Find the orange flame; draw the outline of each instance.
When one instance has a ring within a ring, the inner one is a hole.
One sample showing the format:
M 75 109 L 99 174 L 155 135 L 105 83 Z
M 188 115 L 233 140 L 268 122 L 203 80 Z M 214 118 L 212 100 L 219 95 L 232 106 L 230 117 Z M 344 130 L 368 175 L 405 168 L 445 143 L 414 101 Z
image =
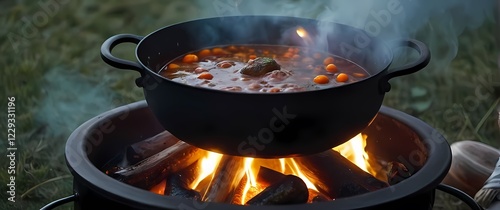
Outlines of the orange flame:
M 299 168 L 296 162 L 291 158 L 267 159 L 245 158 L 241 170 L 244 170 L 246 176 L 241 194 L 241 199 L 237 202 L 242 205 L 266 188 L 257 181 L 258 171 L 262 165 L 268 168 L 287 175 L 290 174 L 300 177 L 309 189 L 318 192 L 314 181 L 307 178 Z M 376 174 L 376 170 L 370 166 L 369 157 L 365 150 L 366 144 L 366 135 L 359 134 L 350 140 L 332 149 L 338 152 L 363 170 L 375 176 Z M 200 170 L 201 169 L 199 174 L 190 186 L 190 188 L 203 191 L 203 189 L 197 189 L 200 182 L 208 177 L 213 177 L 217 166 L 224 155 L 212 152 L 208 152 L 206 156 L 202 158 L 198 162 Z M 165 182 L 163 182 L 149 190 L 162 195 L 163 192 L 161 188 L 165 189 Z
M 199 171 L 201 172 L 196 178 L 191 185 L 190 188 L 193 189 L 197 188 L 200 182 L 210 175 L 214 175 L 213 174 L 216 168 L 222 157 L 222 154 L 220 154 L 212 152 L 208 152 L 208 155 L 200 160 L 198 163 L 201 170 Z

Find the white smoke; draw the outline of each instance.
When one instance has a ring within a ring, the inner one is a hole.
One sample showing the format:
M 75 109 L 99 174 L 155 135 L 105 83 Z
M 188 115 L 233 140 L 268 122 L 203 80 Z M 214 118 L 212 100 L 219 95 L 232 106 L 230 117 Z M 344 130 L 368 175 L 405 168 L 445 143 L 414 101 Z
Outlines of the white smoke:
M 197 1 L 205 8 L 213 8 L 212 16 L 243 15 L 278 15 L 311 18 L 344 24 L 365 30 L 369 34 L 385 40 L 389 40 L 405 38 L 416 38 L 426 44 L 431 49 L 432 59 L 429 66 L 438 71 L 444 71 L 457 54 L 458 50 L 458 38 L 465 30 L 479 27 L 488 19 L 493 20 L 496 2 L 495 0 L 481 0 L 477 1 L 469 0 L 349 0 L 281 0 L 277 1 L 257 0 L 216 0 L 214 1 Z
M 98 114 L 113 108 L 113 92 L 103 84 L 107 83 L 105 78 L 98 78 L 103 81 L 95 81 L 90 78 L 79 73 L 62 68 L 54 68 L 44 75 L 44 81 L 45 83 L 43 91 L 44 96 L 41 105 L 35 116 L 37 121 L 41 124 L 46 126 L 48 133 L 54 136 L 67 136 L 82 123 Z

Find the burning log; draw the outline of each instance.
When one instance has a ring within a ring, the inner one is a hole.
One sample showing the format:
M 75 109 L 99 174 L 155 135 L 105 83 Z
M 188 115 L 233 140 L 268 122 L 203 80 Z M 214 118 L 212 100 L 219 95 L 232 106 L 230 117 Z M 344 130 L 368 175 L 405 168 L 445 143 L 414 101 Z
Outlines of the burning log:
M 200 168 L 198 162 L 200 161 L 198 160 L 196 161 L 187 167 L 183 169 L 176 173 L 177 174 L 179 175 L 182 182 L 186 183 L 187 186 L 189 186 L 195 181 L 197 177 L 200 173 Z
M 270 169 L 266 167 L 261 166 L 257 175 L 257 182 L 263 185 L 264 185 L 268 186 L 278 182 L 282 179 L 286 177 L 286 175 L 274 170 Z
M 361 189 L 362 188 L 368 191 L 373 191 L 390 186 L 386 183 L 377 179 L 370 174 L 364 171 L 358 167 L 339 153 L 333 150 L 328 150 L 328 151 L 313 155 L 300 157 L 294 159 L 298 164 L 305 176 L 314 181 L 319 191 L 332 198 L 337 198 L 341 197 L 349 191 L 351 195 L 354 192 L 361 193 L 366 192 Z M 358 189 L 354 191 L 351 189 Z
M 259 192 L 261 191 L 257 189 L 264 189 L 269 186 L 278 182 L 282 179 L 286 177 L 286 175 L 277 171 L 271 169 L 261 165 L 259 169 L 259 171 L 257 175 L 256 180 L 258 186 L 254 186 L 253 189 L 258 190 Z M 247 184 L 248 179 L 247 175 L 244 175 L 233 194 L 232 199 L 231 199 L 233 204 L 244 204 L 244 199 L 246 198 L 241 197 L 244 195 L 245 187 L 246 183 Z M 246 190 L 251 191 L 251 188 Z M 252 191 L 250 194 L 254 193 Z M 248 197 L 248 193 L 247 196 L 245 197 Z
M 183 177 L 179 174 L 172 174 L 167 177 L 166 186 L 165 190 L 164 195 L 173 196 L 175 196 L 197 200 L 201 200 L 201 196 L 200 193 L 194 190 L 190 189 L 183 179 Z
M 126 157 L 130 164 L 134 164 L 151 156 L 158 153 L 163 150 L 173 145 L 179 141 L 179 140 L 166 130 L 156 135 L 147 139 L 133 144 L 128 146 L 126 150 Z
M 226 155 L 224 155 L 220 161 L 214 173 L 214 176 L 204 196 L 204 201 L 211 202 L 224 202 L 228 201 L 233 193 L 244 174 L 243 166 L 244 160 L 242 157 L 237 157 Z
M 390 185 L 394 185 L 410 177 L 412 175 L 411 174 L 404 164 L 400 163 L 401 162 L 391 161 L 393 162 L 389 162 L 387 166 L 388 170 L 387 172 L 388 180 L 388 181 Z
M 157 184 L 167 177 L 168 174 L 174 173 L 192 164 L 193 163 L 206 153 L 205 151 L 181 141 L 180 141 L 175 144 L 148 158 L 133 165 L 128 166 L 109 175 L 128 184 L 144 189 L 150 189 L 153 185 Z
M 243 197 L 243 193 L 245 190 L 245 186 L 247 183 L 248 179 L 246 173 L 239 182 L 231 197 L 231 204 L 235 204 L 240 205 L 238 204 L 243 204 L 244 199 Z
M 271 185 L 255 196 L 246 203 L 248 205 L 269 205 L 286 204 L 290 204 L 307 203 L 309 195 L 308 189 L 304 181 L 298 177 L 293 175 L 286 175 L 283 179 Z

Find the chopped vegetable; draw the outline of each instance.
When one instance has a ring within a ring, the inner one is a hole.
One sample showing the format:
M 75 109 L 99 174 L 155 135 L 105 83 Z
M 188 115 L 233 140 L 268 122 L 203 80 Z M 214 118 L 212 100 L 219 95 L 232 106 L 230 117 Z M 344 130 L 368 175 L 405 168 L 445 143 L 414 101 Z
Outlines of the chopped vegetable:
M 188 54 L 184 56 L 183 61 L 185 63 L 190 63 L 197 62 L 198 60 L 198 56 L 197 56 L 194 54 Z
M 199 52 L 199 56 L 202 57 L 210 56 L 211 54 L 211 50 L 209 49 L 204 49 Z
M 337 66 L 334 64 L 329 64 L 325 67 L 326 71 L 333 73 L 337 72 Z
M 221 68 L 228 68 L 234 65 L 230 62 L 226 61 L 222 61 L 218 63 L 217 62 L 217 66 Z
M 212 51 L 212 53 L 216 55 L 220 55 L 225 54 L 225 51 L 221 48 L 220 48 L 216 47 L 218 48 L 213 48 Z
M 170 63 L 168 66 L 168 69 L 175 69 L 180 68 L 180 65 L 174 63 Z
M 254 59 L 249 61 L 240 71 L 241 74 L 243 74 L 251 76 L 261 76 L 269 72 L 276 70 L 280 70 L 282 68 L 281 67 L 274 59 L 266 57 L 258 57 Z
M 201 79 L 205 79 L 209 80 L 213 79 L 213 75 L 207 72 L 202 72 L 199 76 L 198 74 L 198 78 Z
M 349 77 L 348 75 L 344 73 L 339 73 L 341 74 L 337 75 L 336 80 L 338 82 L 347 82 L 349 78 Z
M 329 83 L 329 78 L 327 76 L 323 75 L 320 75 L 316 76 L 313 80 L 314 83 L 319 84 L 325 84 Z

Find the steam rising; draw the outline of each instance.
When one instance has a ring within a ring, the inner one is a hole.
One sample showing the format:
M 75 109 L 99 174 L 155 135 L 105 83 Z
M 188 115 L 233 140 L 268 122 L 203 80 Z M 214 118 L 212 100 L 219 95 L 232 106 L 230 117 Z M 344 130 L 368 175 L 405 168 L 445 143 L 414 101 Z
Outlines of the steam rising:
M 486 19 L 493 18 L 495 0 L 348 0 L 282 0 L 278 1 L 260 0 L 196 0 L 194 1 L 178 1 L 177 3 L 183 2 L 189 5 L 197 5 L 199 14 L 185 14 L 194 18 L 230 16 L 235 15 L 274 15 L 303 17 L 340 23 L 366 30 L 370 36 L 374 36 L 387 40 L 399 38 L 415 38 L 427 44 L 431 50 L 432 58 L 429 66 L 435 71 L 443 71 L 457 54 L 458 47 L 458 37 L 464 30 L 479 27 Z M 57 135 L 67 135 L 79 125 L 94 116 L 107 110 L 114 108 L 112 101 L 113 93 L 106 87 L 98 85 L 107 83 L 100 77 L 98 83 L 87 80 L 84 76 L 73 73 L 67 73 L 61 69 L 55 69 L 44 75 L 47 85 L 45 90 L 46 96 L 36 118 L 42 123 L 48 125 L 50 131 Z M 103 68 L 107 65 L 102 63 Z
M 36 118 L 39 123 L 46 125 L 47 131 L 54 136 L 67 136 L 80 125 L 87 120 L 103 112 L 113 108 L 112 99 L 113 93 L 101 84 L 106 84 L 105 78 L 98 78 L 104 81 L 93 82 L 86 76 L 60 68 L 54 68 L 44 76 L 45 85 L 44 90 L 45 96 L 42 102 L 42 105 L 37 113 Z
M 236 15 L 279 15 L 311 18 L 345 24 L 365 30 L 370 36 L 380 38 L 387 41 L 402 38 L 416 38 L 426 44 L 431 50 L 432 59 L 429 66 L 434 68 L 438 71 L 444 70 L 456 55 L 458 50 L 458 37 L 464 30 L 479 27 L 488 18 L 492 19 L 495 7 L 495 0 L 482 0 L 478 1 L 466 0 L 376 0 L 317 0 L 313 1 L 303 0 L 270 1 L 262 0 L 231 0 L 227 1 L 217 0 L 211 5 L 215 10 L 217 16 Z

